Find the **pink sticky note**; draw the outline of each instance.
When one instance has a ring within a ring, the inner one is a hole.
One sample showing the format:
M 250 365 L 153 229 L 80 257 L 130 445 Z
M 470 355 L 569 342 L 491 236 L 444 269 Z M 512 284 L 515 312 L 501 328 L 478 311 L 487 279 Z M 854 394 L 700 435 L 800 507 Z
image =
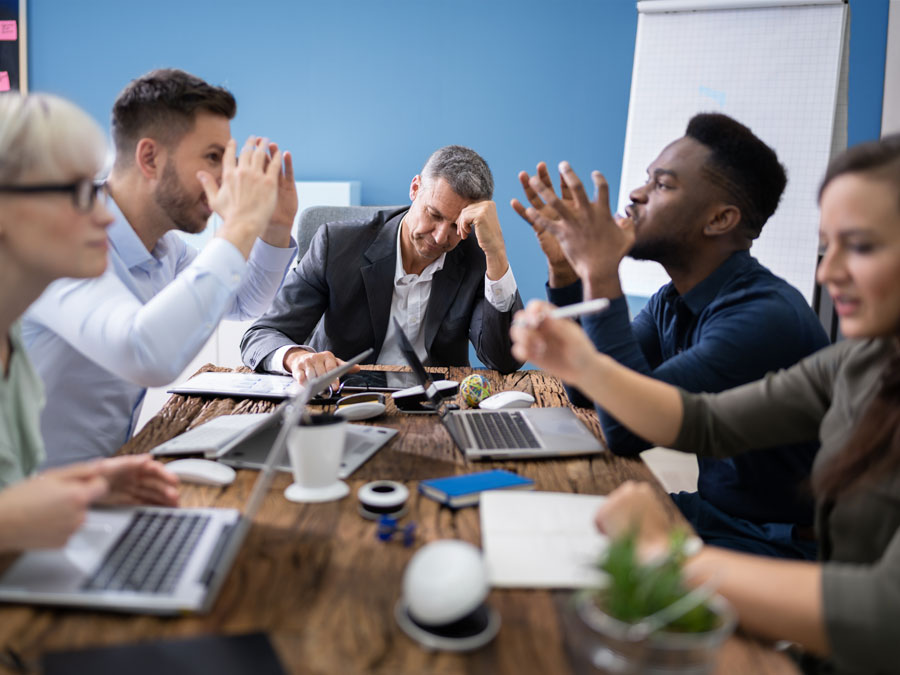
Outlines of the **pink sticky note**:
M 17 40 L 17 22 L 14 20 L 6 20 L 4 21 L 0 21 L 0 41 L 13 41 Z
M 0 92 L 10 90 L 10 84 L 9 75 L 7 71 L 0 71 Z

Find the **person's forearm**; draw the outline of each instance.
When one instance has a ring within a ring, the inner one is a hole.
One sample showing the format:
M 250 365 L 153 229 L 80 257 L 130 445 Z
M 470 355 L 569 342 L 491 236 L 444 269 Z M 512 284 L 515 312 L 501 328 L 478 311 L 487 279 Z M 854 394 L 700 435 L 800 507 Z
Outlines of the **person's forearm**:
M 84 355 L 118 376 L 141 386 L 162 386 L 174 380 L 197 354 L 231 303 L 239 272 L 244 264 L 230 245 L 217 241 L 211 243 L 175 279 L 143 304 L 110 269 L 98 280 L 59 280 L 32 308 L 31 318 L 55 333 Z
M 9 518 L 0 513 L 0 554 L 7 553 L 19 550 L 16 542 L 19 538 L 19 532 L 16 528 L 16 523 L 9 522 Z
M 273 221 L 265 228 L 259 238 L 270 245 L 279 248 L 288 248 L 291 244 L 291 231 L 292 223 L 277 223 Z
M 678 436 L 683 418 L 682 400 L 677 388 L 635 372 L 620 364 L 606 354 L 596 353 L 581 371 L 582 375 L 574 385 L 633 432 L 656 445 L 670 446 Z
M 575 271 L 566 260 L 562 263 L 548 263 L 548 281 L 550 288 L 561 288 L 572 284 L 579 280 L 579 278 Z
M 509 269 L 509 264 L 505 251 L 503 251 L 486 256 L 486 274 L 489 280 L 496 281 L 503 277 Z
M 738 553 L 714 547 L 706 547 L 688 562 L 686 569 L 690 583 L 695 586 L 710 581 L 716 588 L 736 609 L 741 626 L 752 634 L 772 640 L 787 640 L 801 644 L 805 649 L 824 657 L 830 652 L 825 629 L 821 580 L 822 567 L 820 563 L 772 559 L 754 555 Z
M 281 286 L 296 252 L 296 247 L 276 247 L 260 239 L 254 245 L 247 263 L 246 273 L 234 296 L 230 306 L 224 317 L 231 320 L 240 320 L 255 319 L 267 311 Z
M 578 272 L 582 280 L 584 295 L 584 300 L 589 300 L 601 298 L 615 299 L 623 295 L 621 283 L 617 272 L 610 274 L 599 274 Z

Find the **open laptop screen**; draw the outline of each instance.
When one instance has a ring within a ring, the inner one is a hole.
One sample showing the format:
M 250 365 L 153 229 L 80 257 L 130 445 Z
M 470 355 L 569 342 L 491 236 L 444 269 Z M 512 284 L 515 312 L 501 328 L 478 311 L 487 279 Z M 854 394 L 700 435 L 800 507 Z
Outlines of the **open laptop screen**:
M 418 378 L 428 400 L 432 407 L 439 410 L 442 408 L 444 402 L 432 378 L 418 357 L 413 347 L 398 321 L 394 318 L 393 320 L 396 333 L 399 339 L 400 349 L 413 372 Z

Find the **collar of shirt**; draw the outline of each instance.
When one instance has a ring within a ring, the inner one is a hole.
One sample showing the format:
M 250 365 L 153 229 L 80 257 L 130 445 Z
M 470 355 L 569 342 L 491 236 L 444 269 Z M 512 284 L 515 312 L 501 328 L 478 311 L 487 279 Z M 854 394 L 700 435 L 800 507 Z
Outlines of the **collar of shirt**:
M 703 280 L 680 298 L 684 304 L 694 316 L 698 315 L 716 298 L 723 287 L 738 275 L 741 269 L 751 263 L 752 259 L 748 250 L 741 250 L 736 252 L 723 262 L 719 267 Z M 677 290 L 671 282 L 665 292 L 666 299 L 673 302 L 680 297 Z
M 108 203 L 108 208 L 114 217 L 114 221 L 107 231 L 110 242 L 125 265 L 130 269 L 138 267 L 149 269 L 158 266 L 159 262 L 167 255 L 168 247 L 165 237 L 161 237 L 152 252 L 148 251 L 141 239 L 122 213 L 114 200 L 110 199 Z
M 447 253 L 442 253 L 440 257 L 426 267 L 420 275 L 407 274 L 403 266 L 401 244 L 401 239 L 405 215 L 398 228 L 396 248 L 396 260 L 394 282 L 394 286 L 410 284 L 416 281 L 431 281 L 434 275 L 443 268 Z

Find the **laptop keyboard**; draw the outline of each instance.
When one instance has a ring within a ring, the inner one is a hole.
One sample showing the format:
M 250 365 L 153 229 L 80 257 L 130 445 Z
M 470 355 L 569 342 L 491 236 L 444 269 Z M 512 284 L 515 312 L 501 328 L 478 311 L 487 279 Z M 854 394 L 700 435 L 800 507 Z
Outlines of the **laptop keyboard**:
M 92 577 L 85 582 L 83 590 L 102 590 L 125 591 L 165 595 L 172 593 L 189 558 L 201 535 L 211 519 L 209 515 L 197 514 L 150 512 L 137 513 Z
M 476 447 L 480 449 L 533 448 L 541 448 L 540 444 L 529 427 L 521 412 L 494 411 L 487 413 L 475 413 L 457 416 L 463 420 L 475 442 Z

